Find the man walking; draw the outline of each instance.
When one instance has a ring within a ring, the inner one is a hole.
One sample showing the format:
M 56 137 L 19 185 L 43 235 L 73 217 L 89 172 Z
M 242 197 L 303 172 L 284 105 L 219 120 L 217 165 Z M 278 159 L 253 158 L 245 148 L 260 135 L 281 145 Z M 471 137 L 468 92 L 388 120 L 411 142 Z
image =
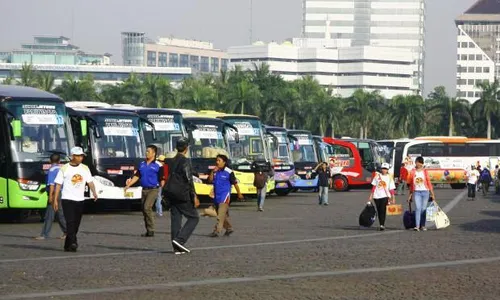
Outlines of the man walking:
M 142 208 L 146 230 L 146 232 L 140 236 L 144 237 L 153 237 L 155 230 L 155 212 L 152 210 L 157 200 L 160 186 L 163 186 L 163 169 L 160 163 L 156 161 L 157 147 L 153 145 L 148 145 L 146 151 L 146 160 L 140 163 L 137 171 L 134 175 L 132 179 L 130 179 L 125 187 L 125 191 L 140 180 L 140 184 L 142 188 Z
M 61 198 L 55 199 L 55 179 L 60 169 L 60 155 L 55 153 L 50 156 L 51 167 L 48 172 L 47 177 L 47 181 L 46 185 L 48 189 L 47 193 L 48 195 L 48 205 L 45 212 L 44 220 L 44 224 L 40 236 L 34 238 L 37 240 L 44 240 L 49 237 L 49 236 L 55 216 L 57 216 L 58 222 L 60 227 L 63 234 L 59 239 L 65 239 L 67 230 L 66 229 L 66 222 L 64 217 L 63 210 L 61 203 Z M 58 209 L 55 211 L 53 202 L 58 202 L 57 205 Z
M 64 247 L 64 251 L 76 252 L 78 247 L 77 236 L 84 208 L 84 199 L 85 185 L 88 185 L 93 195 L 94 201 L 97 201 L 97 195 L 90 170 L 86 165 L 82 164 L 84 157 L 84 153 L 81 147 L 73 147 L 70 153 L 72 157 L 71 161 L 60 169 L 56 177 L 55 181 L 56 186 L 53 204 L 54 211 L 58 211 L 59 207 L 58 201 L 54 201 L 61 195 L 61 201 L 63 210 L 65 215 L 67 230 Z
M 177 141 L 176 147 L 177 153 L 175 157 L 169 161 L 169 176 L 163 194 L 170 206 L 171 222 L 171 239 L 173 249 L 175 254 L 183 254 L 191 252 L 185 245 L 191 235 L 194 231 L 199 221 L 199 216 L 196 208 L 199 206 L 199 201 L 195 193 L 192 168 L 190 161 L 186 156 L 188 150 L 189 142 L 186 138 L 182 138 Z M 182 219 L 183 215 L 187 220 L 183 227 L 182 225 Z

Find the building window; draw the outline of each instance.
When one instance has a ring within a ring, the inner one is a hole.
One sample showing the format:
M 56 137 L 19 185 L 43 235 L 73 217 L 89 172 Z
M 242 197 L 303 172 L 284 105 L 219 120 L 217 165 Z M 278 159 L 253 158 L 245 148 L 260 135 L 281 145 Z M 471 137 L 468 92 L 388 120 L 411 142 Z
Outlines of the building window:
M 470 85 L 474 85 L 474 79 L 468 79 L 467 84 Z
M 459 91 L 456 93 L 459 95 L 457 96 L 462 98 L 466 97 L 466 93 L 463 91 Z
M 470 91 L 468 92 L 467 93 L 467 97 L 470 98 L 474 97 L 474 92 Z
M 470 47 L 468 48 L 475 48 L 475 46 L 473 42 L 469 42 L 468 46 Z
M 480 97 L 480 92 L 476 91 L 474 94 L 475 99 L 476 98 L 480 98 L 481 96 Z
M 189 55 L 181 54 L 180 57 L 180 67 L 189 67 Z
M 202 56 L 201 58 L 200 71 L 203 72 L 209 72 L 210 68 L 209 70 L 209 57 Z
M 224 71 L 228 69 L 228 59 L 221 59 L 221 70 L 225 70 Z
M 161 67 L 167 67 L 167 56 L 168 54 L 164 52 L 159 52 L 158 55 L 158 66 Z
M 461 48 L 467 48 L 467 44 L 468 46 L 467 42 L 462 42 L 461 44 Z
M 460 48 L 461 47 L 461 43 L 459 41 L 457 44 L 457 48 Z
M 211 60 L 211 72 L 215 73 L 219 72 L 219 58 L 215 57 L 212 57 Z
M 474 67 L 468 67 L 468 71 L 466 72 L 470 73 L 474 73 Z
M 170 53 L 169 56 L 169 62 L 168 66 L 171 67 L 178 67 L 179 65 L 179 55 L 175 53 Z
M 196 70 L 200 70 L 199 56 L 191 55 L 190 58 L 190 67 Z
M 482 58 L 483 58 L 481 54 L 477 54 L 476 56 L 476 60 L 482 60 Z
M 469 60 L 475 60 L 475 55 L 473 54 L 469 54 L 468 59 Z
M 151 51 L 147 51 L 147 66 L 151 67 L 155 67 L 157 66 L 156 61 L 156 52 Z
M 465 85 L 466 83 L 466 79 L 457 79 L 457 85 Z
M 467 55 L 463 54 L 461 56 L 461 60 L 466 61 L 467 59 Z
M 488 67 L 484 67 L 483 70 L 484 73 L 489 73 L 490 72 L 490 68 Z
M 476 67 L 476 71 L 474 72 L 478 73 L 482 73 L 482 67 Z

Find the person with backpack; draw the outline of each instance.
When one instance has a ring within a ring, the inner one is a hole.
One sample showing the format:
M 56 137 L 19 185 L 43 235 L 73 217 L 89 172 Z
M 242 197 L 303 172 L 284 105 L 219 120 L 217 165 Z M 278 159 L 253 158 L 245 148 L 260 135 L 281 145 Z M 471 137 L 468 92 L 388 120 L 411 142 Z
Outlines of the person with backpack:
M 259 212 L 262 212 L 267 192 L 267 182 L 269 178 L 269 176 L 268 172 L 263 172 L 262 167 L 260 166 L 256 166 L 257 170 L 254 174 L 254 180 L 253 185 L 256 187 L 257 191 L 257 208 Z
M 486 165 L 480 173 L 480 179 L 483 190 L 483 194 L 486 195 L 488 191 L 490 185 L 493 179 L 492 178 L 491 173 L 487 166 Z
M 468 196 L 468 200 L 475 200 L 476 192 L 476 185 L 479 179 L 480 175 L 478 171 L 476 169 L 474 165 L 472 165 L 470 171 L 467 172 L 467 176 Z
M 175 254 L 181 254 L 190 253 L 190 249 L 184 246 L 196 228 L 199 222 L 199 215 L 196 208 L 201 204 L 195 192 L 191 162 L 186 156 L 189 148 L 189 140 L 183 137 L 177 141 L 176 146 L 177 153 L 175 157 L 168 162 L 168 177 L 162 193 L 165 201 L 167 202 L 170 209 L 171 221 L 171 242 Z M 182 217 L 188 219 L 182 227 Z
M 407 181 L 410 185 L 410 194 L 408 199 L 408 203 L 415 202 L 415 226 L 414 231 L 426 231 L 425 224 L 427 203 L 428 203 L 430 196 L 435 202 L 435 196 L 433 186 L 430 180 L 429 174 L 424 168 L 424 158 L 420 156 L 416 158 L 415 163 L 415 168 L 410 171 Z
M 395 183 L 393 177 L 389 173 L 389 169 L 390 167 L 388 163 L 383 163 L 381 169 L 381 173 L 376 173 L 372 181 L 372 189 L 371 193 L 369 197 L 369 201 L 374 201 L 376 205 L 376 209 L 379 220 L 380 227 L 379 228 L 380 231 L 385 231 L 386 209 L 389 202 L 395 203 Z
M 213 184 L 214 189 L 213 194 L 214 198 L 213 198 L 215 207 L 217 214 L 217 222 L 212 233 L 209 236 L 218 238 L 223 228 L 226 230 L 224 235 L 227 236 L 231 235 L 234 231 L 229 218 L 229 209 L 231 193 L 231 186 L 234 185 L 238 195 L 238 199 L 242 200 L 243 196 L 240 191 L 234 172 L 227 166 L 229 160 L 227 156 L 222 154 L 216 155 L 216 166 L 212 171 L 209 177 L 208 181 Z

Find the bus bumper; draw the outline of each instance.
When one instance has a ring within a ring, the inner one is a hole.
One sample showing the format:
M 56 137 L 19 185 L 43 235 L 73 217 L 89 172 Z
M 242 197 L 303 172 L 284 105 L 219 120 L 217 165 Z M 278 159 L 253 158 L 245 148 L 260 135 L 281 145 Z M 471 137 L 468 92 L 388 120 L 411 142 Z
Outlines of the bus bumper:
M 209 184 L 201 183 L 196 183 L 195 181 L 194 185 L 195 189 L 195 193 L 199 196 L 210 196 L 210 193 L 211 195 L 213 189 L 213 185 Z
M 40 185 L 37 191 L 33 191 L 25 190 L 21 189 L 19 183 L 13 180 L 8 179 L 8 188 L 7 199 L 3 199 L 4 205 L 0 206 L 3 208 L 31 209 L 46 209 L 48 201 L 48 196 L 45 185 Z
M 299 179 L 295 180 L 294 188 L 299 189 L 312 189 L 317 188 L 318 184 L 318 178 L 314 178 L 316 179 Z

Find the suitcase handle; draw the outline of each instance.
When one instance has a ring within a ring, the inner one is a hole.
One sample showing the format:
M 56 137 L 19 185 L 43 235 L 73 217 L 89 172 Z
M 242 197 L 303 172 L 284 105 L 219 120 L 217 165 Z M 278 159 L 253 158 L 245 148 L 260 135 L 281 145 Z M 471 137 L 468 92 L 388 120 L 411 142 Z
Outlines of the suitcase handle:
M 411 202 L 408 203 L 409 210 L 410 214 L 412 211 L 412 207 Z

